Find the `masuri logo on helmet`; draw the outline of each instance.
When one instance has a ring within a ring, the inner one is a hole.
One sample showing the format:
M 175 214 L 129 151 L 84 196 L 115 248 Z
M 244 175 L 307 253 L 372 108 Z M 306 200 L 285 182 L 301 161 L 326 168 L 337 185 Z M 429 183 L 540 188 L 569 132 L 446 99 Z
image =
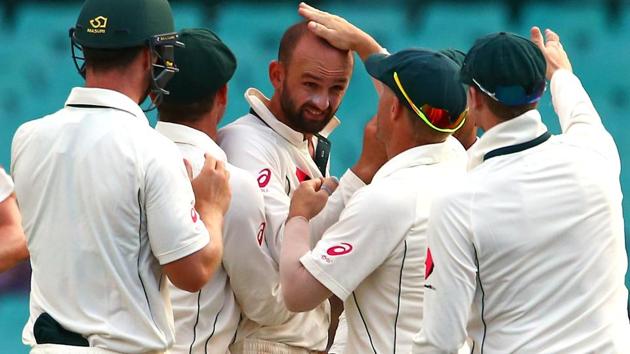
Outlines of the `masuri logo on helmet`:
M 103 16 L 99 16 L 95 18 L 89 21 L 89 22 L 92 27 L 87 29 L 87 32 L 97 34 L 102 33 L 106 33 L 108 18 Z

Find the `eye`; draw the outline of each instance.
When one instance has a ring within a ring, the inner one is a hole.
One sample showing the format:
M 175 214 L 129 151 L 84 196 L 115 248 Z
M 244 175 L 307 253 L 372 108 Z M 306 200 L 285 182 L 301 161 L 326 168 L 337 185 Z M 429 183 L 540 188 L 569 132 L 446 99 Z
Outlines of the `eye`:
M 314 89 L 318 87 L 318 85 L 314 82 L 304 82 L 304 86 L 308 87 L 309 88 Z
M 332 92 L 339 93 L 345 90 L 345 87 L 340 85 L 335 85 L 337 86 L 333 86 L 331 89 Z

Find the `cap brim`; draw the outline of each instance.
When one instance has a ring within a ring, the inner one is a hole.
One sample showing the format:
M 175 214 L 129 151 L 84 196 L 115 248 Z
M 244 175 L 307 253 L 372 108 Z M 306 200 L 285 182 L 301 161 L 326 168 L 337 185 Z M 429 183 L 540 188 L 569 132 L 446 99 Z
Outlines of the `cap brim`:
M 364 64 L 369 75 L 378 80 L 382 82 L 385 75 L 388 70 L 389 70 L 389 66 L 387 64 L 387 59 L 391 56 L 388 54 L 378 53 L 376 54 L 370 55 L 367 59 Z

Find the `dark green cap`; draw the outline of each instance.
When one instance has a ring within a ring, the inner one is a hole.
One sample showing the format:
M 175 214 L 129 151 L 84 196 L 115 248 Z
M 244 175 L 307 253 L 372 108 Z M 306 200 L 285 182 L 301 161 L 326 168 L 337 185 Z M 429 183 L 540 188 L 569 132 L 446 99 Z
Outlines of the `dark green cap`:
M 513 106 L 532 103 L 540 99 L 544 92 L 545 84 L 546 62 L 543 54 L 539 48 L 530 40 L 512 33 L 501 32 L 488 35 L 478 39 L 468 53 L 461 70 L 462 82 L 468 85 L 481 86 L 482 91 L 489 93 L 496 100 L 509 106 Z
M 466 55 L 463 51 L 457 49 L 449 48 L 447 49 L 443 49 L 438 51 L 438 53 L 440 53 L 446 56 L 457 64 L 457 66 L 461 68 L 465 59 Z
M 419 108 L 425 104 L 448 111 L 451 122 L 455 121 L 467 107 L 466 95 L 459 77 L 459 69 L 454 61 L 442 54 L 427 49 L 407 49 L 390 55 L 382 54 L 375 54 L 366 59 L 365 66 L 369 74 L 389 87 L 404 104 L 413 112 L 415 111 L 395 81 L 394 73 L 397 73 L 398 79 L 410 100 Z
M 164 101 L 183 104 L 193 103 L 214 93 L 231 79 L 236 69 L 236 58 L 230 49 L 221 40 L 218 36 L 208 29 L 184 29 L 179 34 L 179 40 L 185 44 L 184 48 L 175 48 L 175 56 L 179 71 L 166 87 L 166 90 L 170 91 L 170 95 L 164 97 Z
M 139 46 L 147 43 L 150 38 L 156 35 L 174 32 L 175 28 L 171 8 L 167 0 L 87 0 L 83 5 L 75 29 L 75 39 L 80 45 L 90 48 L 112 49 Z

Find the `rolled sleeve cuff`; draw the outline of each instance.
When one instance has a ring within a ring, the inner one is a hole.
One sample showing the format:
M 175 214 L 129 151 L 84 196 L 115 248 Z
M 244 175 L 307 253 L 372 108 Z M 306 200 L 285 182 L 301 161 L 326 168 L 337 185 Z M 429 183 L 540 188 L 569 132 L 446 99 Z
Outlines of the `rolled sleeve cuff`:
M 176 249 L 156 256 L 161 264 L 159 265 L 164 265 L 178 260 L 190 255 L 202 249 L 210 242 L 210 238 L 207 233 L 203 233 L 186 244 Z
M 324 271 L 317 263 L 312 252 L 308 252 L 308 253 L 301 257 L 300 261 L 307 271 L 335 295 L 343 301 L 345 301 L 349 296 L 351 292 L 346 289 L 329 274 Z

